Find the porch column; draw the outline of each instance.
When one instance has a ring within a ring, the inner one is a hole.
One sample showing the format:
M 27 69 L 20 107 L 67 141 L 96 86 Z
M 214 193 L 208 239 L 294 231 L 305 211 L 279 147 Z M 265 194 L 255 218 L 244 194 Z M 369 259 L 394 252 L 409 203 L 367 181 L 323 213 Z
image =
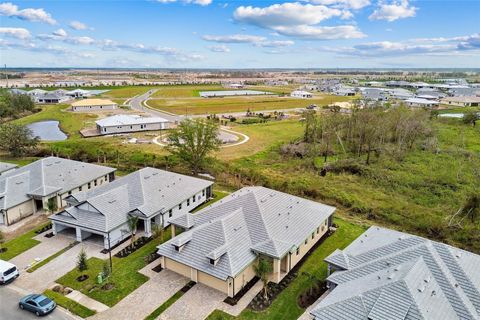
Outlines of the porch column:
M 176 234 L 175 233 L 175 225 L 171 224 L 170 223 L 171 229 L 172 238 L 174 238 Z
M 277 259 L 273 259 L 273 267 L 274 281 L 275 283 L 279 283 L 280 282 L 281 264 L 281 260 Z
M 77 227 L 76 230 L 76 241 L 78 242 L 82 242 L 82 234 L 81 229 Z
M 151 220 L 149 219 L 145 219 L 144 222 L 144 228 L 145 236 L 150 237 L 152 235 L 151 228 Z
M 57 235 L 57 233 L 56 226 L 57 228 L 55 221 L 52 221 L 52 231 L 55 236 Z

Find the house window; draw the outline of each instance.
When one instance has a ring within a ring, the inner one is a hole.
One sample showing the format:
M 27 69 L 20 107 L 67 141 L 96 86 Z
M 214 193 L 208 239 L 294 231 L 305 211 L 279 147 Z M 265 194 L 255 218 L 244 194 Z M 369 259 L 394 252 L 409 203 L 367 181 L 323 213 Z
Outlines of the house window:
M 72 193 L 72 191 L 70 191 L 69 190 L 68 195 L 71 195 Z
M 97 180 L 94 181 L 94 186 L 97 186 Z
M 172 209 L 170 209 L 169 212 L 169 217 L 172 217 Z
M 190 199 L 187 199 L 187 206 L 191 205 L 190 204 Z
M 79 189 L 80 193 L 82 190 L 82 186 L 80 186 Z
M 178 204 L 180 205 L 178 207 L 180 211 L 182 208 L 182 204 Z
M 319 234 L 320 230 L 319 226 L 318 228 L 317 226 L 317 234 Z
M 296 253 L 297 257 L 298 256 L 300 252 L 299 248 L 297 248 Z
M 193 202 L 197 201 L 196 200 L 195 196 L 193 196 L 192 199 Z
M 308 243 L 308 237 L 305 241 L 305 245 L 309 244 Z
M 203 189 L 202 192 L 202 196 L 205 196 L 205 189 Z
M 315 235 L 314 231 L 311 236 L 312 238 L 313 240 L 315 236 Z
M 89 182 L 87 186 L 88 186 L 88 189 L 92 188 L 91 187 L 91 182 Z

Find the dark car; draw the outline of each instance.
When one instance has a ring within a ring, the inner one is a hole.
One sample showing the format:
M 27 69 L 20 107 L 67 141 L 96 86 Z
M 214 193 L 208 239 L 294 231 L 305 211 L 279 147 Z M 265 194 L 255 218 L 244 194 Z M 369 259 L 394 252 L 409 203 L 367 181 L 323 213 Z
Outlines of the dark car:
M 47 314 L 53 311 L 56 307 L 56 303 L 47 297 L 43 295 L 39 294 L 31 294 L 22 298 L 19 303 L 19 307 L 23 310 L 27 310 L 33 312 L 38 316 L 42 316 Z

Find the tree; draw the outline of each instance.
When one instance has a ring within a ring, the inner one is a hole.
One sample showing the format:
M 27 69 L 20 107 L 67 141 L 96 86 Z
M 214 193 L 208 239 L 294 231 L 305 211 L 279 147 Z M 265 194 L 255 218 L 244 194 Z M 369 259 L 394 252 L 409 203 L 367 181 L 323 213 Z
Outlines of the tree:
M 48 198 L 47 206 L 47 210 L 52 214 L 57 211 L 58 207 L 56 199 L 56 197 L 54 197 L 49 199 Z
M 77 269 L 81 272 L 88 270 L 87 256 L 84 248 L 82 248 L 77 258 Z
M 12 123 L 6 123 L 1 125 L 0 126 L 0 149 L 7 151 L 13 156 L 16 157 L 20 156 L 30 151 L 35 149 L 39 141 L 39 137 L 33 137 L 32 131 L 26 127 Z
M 256 265 L 254 265 L 254 271 L 256 275 L 256 276 L 260 278 L 263 284 L 264 298 L 266 301 L 268 298 L 268 288 L 269 276 L 273 269 L 272 265 L 270 261 L 264 258 L 259 258 L 259 259 Z
M 158 239 L 163 239 L 164 237 L 164 227 L 163 229 L 162 225 L 157 224 L 153 224 L 152 227 L 152 232 L 153 238 Z
M 137 216 L 128 215 L 127 222 L 127 224 L 128 230 L 131 236 L 131 245 L 133 246 L 135 235 L 137 230 L 137 226 L 139 219 Z
M 480 120 L 480 114 L 476 113 L 477 112 L 469 111 L 471 112 L 466 112 L 463 117 L 463 122 L 466 124 L 470 124 L 474 126 L 476 125 L 476 121 Z
M 168 140 L 170 143 L 168 148 L 171 153 L 177 156 L 188 164 L 195 175 L 197 174 L 204 165 L 209 154 L 214 151 L 219 149 L 221 142 L 218 138 L 219 126 L 218 124 L 210 120 L 196 118 L 198 119 L 186 119 L 181 122 L 177 129 L 173 130 L 169 133 Z

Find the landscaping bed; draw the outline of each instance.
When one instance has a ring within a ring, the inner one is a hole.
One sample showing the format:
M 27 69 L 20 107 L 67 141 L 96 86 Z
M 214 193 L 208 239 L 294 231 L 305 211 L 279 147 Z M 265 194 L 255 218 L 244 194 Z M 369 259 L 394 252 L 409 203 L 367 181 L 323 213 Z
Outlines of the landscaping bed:
M 317 281 L 314 285 L 303 293 L 299 295 L 298 300 L 297 302 L 300 307 L 305 309 L 312 305 L 315 301 L 316 301 L 328 290 L 326 281 L 322 280 L 321 281 Z
M 141 248 L 153 239 L 152 237 L 140 237 L 140 238 L 136 240 L 130 245 L 121 250 L 115 254 L 115 257 L 122 258 L 124 258 L 128 256 L 137 250 Z
M 232 306 L 235 306 L 242 297 L 258 282 L 259 278 L 256 276 L 251 280 L 233 297 L 228 297 L 223 301 L 226 303 Z
M 34 231 L 36 234 L 40 234 L 52 229 L 52 223 L 48 223 L 48 224 Z

